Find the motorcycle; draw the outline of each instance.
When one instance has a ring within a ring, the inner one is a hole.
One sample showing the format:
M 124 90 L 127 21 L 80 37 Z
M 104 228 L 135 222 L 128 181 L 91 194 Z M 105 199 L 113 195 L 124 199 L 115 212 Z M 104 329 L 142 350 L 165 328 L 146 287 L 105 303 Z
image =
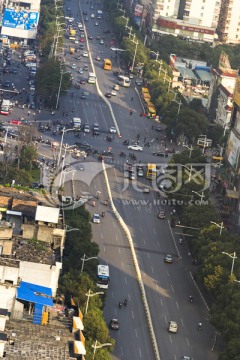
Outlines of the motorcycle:
M 144 147 L 150 147 L 150 143 L 148 143 L 150 142 L 146 143 L 145 142 Z
M 123 140 L 123 145 L 129 145 L 129 140 L 125 140 L 124 142 Z
M 122 302 L 120 300 L 119 305 L 120 310 L 122 307 Z
M 120 153 L 120 157 L 126 157 L 126 155 L 123 151 Z
M 124 306 L 128 306 L 127 305 L 128 300 L 126 298 L 124 301 Z

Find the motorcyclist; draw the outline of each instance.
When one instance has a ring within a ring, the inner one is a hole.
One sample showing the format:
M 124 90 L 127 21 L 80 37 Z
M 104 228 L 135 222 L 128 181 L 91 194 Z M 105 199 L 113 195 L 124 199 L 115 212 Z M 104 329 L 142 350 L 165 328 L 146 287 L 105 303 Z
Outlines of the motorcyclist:
M 189 300 L 192 304 L 193 300 L 193 296 L 191 294 L 189 297 Z
M 201 330 L 202 328 L 202 323 L 200 321 L 198 324 L 198 330 Z
M 106 216 L 105 215 L 105 211 L 102 212 L 102 217 Z
M 126 298 L 124 301 L 124 306 L 128 306 L 127 305 L 128 300 Z
M 123 307 L 122 306 L 122 301 L 119 301 L 119 308 Z

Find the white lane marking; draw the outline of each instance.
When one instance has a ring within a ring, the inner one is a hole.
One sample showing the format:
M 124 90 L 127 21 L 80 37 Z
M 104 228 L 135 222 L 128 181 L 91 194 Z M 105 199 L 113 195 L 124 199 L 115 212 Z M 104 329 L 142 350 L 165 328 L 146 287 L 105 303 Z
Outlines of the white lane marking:
M 118 237 L 117 234 L 115 235 L 116 241 L 118 241 Z
M 176 304 L 177 308 L 179 311 L 179 306 L 177 301 Z
M 125 283 L 127 286 L 127 278 L 125 276 Z
M 141 350 L 139 348 L 139 353 L 140 359 L 142 357 Z
M 132 318 L 134 319 L 135 318 L 134 315 L 133 310 L 132 312 Z
M 154 228 L 153 230 L 154 234 L 156 234 L 156 230 Z
M 182 318 L 181 317 L 181 322 L 183 327 L 184 327 L 184 323 Z
M 190 346 L 190 344 L 188 338 L 186 338 L 186 341 L 189 348 Z
M 121 249 L 119 247 L 118 250 L 119 254 L 121 254 Z
M 174 294 L 174 289 L 172 284 L 171 287 L 172 291 Z
M 103 233 L 101 231 L 101 237 L 103 240 L 104 236 L 103 238 Z
M 172 338 L 169 333 L 170 342 L 172 343 Z
M 155 273 L 154 270 L 153 266 L 152 268 L 151 266 L 151 270 L 153 274 Z
M 140 225 L 139 229 L 141 233 L 142 231 L 142 229 Z
M 135 329 L 135 336 L 138 337 L 137 329 Z

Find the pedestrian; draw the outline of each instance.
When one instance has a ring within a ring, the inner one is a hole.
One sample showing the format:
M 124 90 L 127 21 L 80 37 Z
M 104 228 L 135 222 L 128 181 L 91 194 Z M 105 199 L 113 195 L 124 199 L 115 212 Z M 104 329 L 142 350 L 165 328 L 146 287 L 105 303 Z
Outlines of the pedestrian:
M 133 111 L 131 109 L 130 111 L 130 115 L 132 115 Z
M 41 109 L 38 110 L 39 114 L 41 113 Z
M 34 118 L 36 114 L 34 113 L 36 112 L 33 112 L 33 116 Z
M 53 117 L 55 113 L 54 109 L 51 113 L 51 114 Z
M 151 129 L 153 130 L 154 129 L 154 125 L 152 125 Z
M 28 116 L 30 116 L 30 111 L 28 111 Z
M 72 111 L 73 114 L 75 112 L 75 108 L 73 108 Z
M 144 137 L 144 144 L 146 141 L 146 137 Z
M 86 160 L 86 153 L 84 156 L 84 160 Z
M 131 101 L 132 103 L 134 98 L 132 97 L 131 97 Z
M 63 112 L 63 117 L 65 114 L 65 112 Z

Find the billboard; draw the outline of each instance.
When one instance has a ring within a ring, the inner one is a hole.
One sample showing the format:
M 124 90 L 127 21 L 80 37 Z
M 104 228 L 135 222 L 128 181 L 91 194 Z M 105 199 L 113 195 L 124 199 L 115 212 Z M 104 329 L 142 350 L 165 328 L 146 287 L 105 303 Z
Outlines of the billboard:
M 32 31 L 36 30 L 38 24 L 39 14 L 38 12 L 25 11 L 20 11 L 13 9 L 5 9 L 4 14 L 2 25 L 2 26 L 17 29 Z
M 240 143 L 237 137 L 234 133 L 235 132 L 231 132 L 230 135 L 227 145 L 226 153 L 227 159 L 231 166 L 236 169 L 238 165 L 239 156 L 240 144 Z
M 240 108 L 240 76 L 238 76 L 236 82 L 236 84 L 234 94 L 234 101 L 239 108 Z
M 25 39 L 35 39 L 37 35 L 37 29 L 39 18 L 39 14 L 37 11 L 33 11 L 10 9 L 5 9 L 3 17 L 1 34 L 4 35 L 17 37 Z

